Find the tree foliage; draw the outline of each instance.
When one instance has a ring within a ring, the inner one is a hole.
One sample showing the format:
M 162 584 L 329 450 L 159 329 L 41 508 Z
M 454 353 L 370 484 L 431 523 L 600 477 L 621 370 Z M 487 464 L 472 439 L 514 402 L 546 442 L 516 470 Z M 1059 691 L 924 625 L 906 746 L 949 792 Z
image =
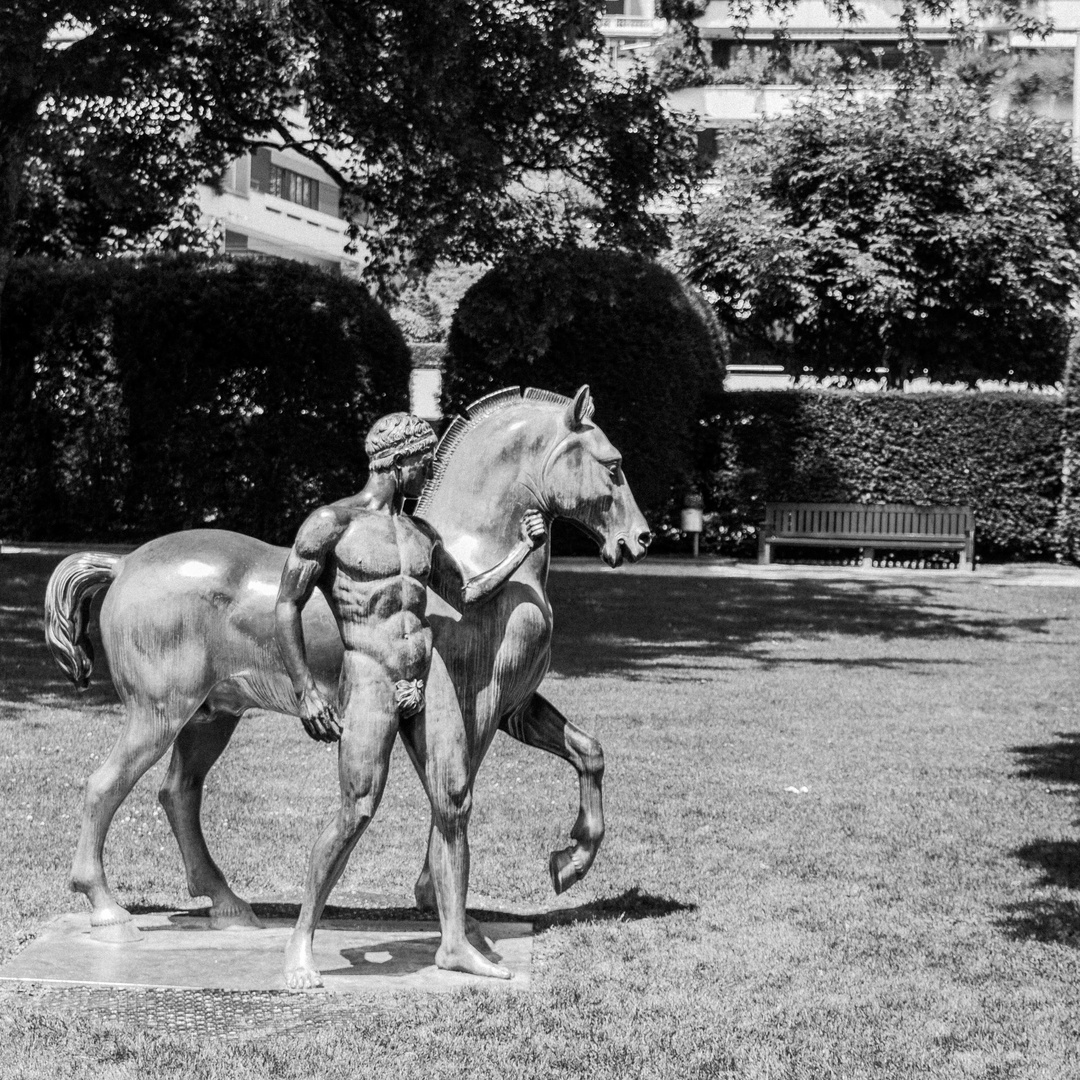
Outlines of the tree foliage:
M 691 433 L 702 394 L 721 385 L 723 373 L 721 344 L 712 314 L 674 274 L 641 257 L 607 251 L 583 250 L 510 261 L 485 274 L 465 295 L 452 322 L 444 375 L 444 410 L 450 414 L 476 398 L 507 385 L 533 386 L 572 395 L 581 384 L 590 383 L 597 406 L 597 420 L 625 456 L 626 472 L 645 513 L 659 513 L 687 467 Z
M 60 256 L 95 253 L 105 242 L 143 233 L 168 222 L 195 182 L 221 170 L 251 134 L 266 127 L 295 95 L 280 73 L 289 69 L 291 48 L 283 27 L 256 5 L 205 0 L 145 0 L 122 4 L 111 0 L 78 0 L 60 5 L 51 0 L 0 0 L 0 196 L 0 250 L 10 255 L 38 253 Z
M 797 371 L 849 380 L 885 376 L 892 387 L 924 374 L 945 382 L 1001 379 L 1048 385 L 1060 378 L 1068 334 L 1070 297 L 1080 283 L 1080 174 L 1071 162 L 1069 143 L 1058 125 L 1018 110 L 998 119 L 980 92 L 947 79 L 931 90 L 899 95 L 881 92 L 854 97 L 821 91 L 796 105 L 791 116 L 764 123 L 725 146 L 718 165 L 719 186 L 686 244 L 689 278 L 715 294 L 717 311 L 736 336 L 788 359 Z
M 620 79 L 600 61 L 599 5 L 591 0 L 375 0 L 281 0 L 275 3 L 236 3 L 231 0 L 80 0 L 58 7 L 53 0 L 0 0 L 0 187 L 0 251 L 57 255 L 98 253 L 167 222 L 194 182 L 212 180 L 231 156 L 263 139 L 291 146 L 326 167 L 341 184 L 357 236 L 373 249 L 372 273 L 386 277 L 405 257 L 426 268 L 442 255 L 468 260 L 539 244 L 591 241 L 652 251 L 666 243 L 666 219 L 651 211 L 660 194 L 687 195 L 696 175 L 693 133 L 668 107 L 643 66 Z M 305 102 L 303 123 L 289 106 Z
M 666 108 L 661 91 L 642 66 L 618 80 L 603 63 L 599 0 L 261 0 L 72 0 L 0 0 L 0 285 L 6 259 L 19 253 L 82 254 L 115 249 L 168 222 L 194 181 L 211 179 L 246 142 L 270 134 L 330 167 L 350 195 L 346 204 L 362 238 L 375 246 L 374 273 L 389 273 L 405 248 L 424 267 L 442 255 L 465 261 L 580 239 L 653 252 L 666 241 L 666 221 L 650 211 L 658 194 L 688 195 L 695 173 L 692 132 Z M 959 4 L 949 0 L 902 0 L 898 17 L 901 30 L 915 44 L 919 17 L 952 13 L 959 35 L 983 9 L 993 7 L 1018 26 L 1038 27 L 1022 0 Z M 702 0 L 662 0 L 657 11 L 697 41 L 693 21 L 705 9 Z M 733 5 L 737 23 L 754 13 L 789 14 L 800 0 L 743 0 Z M 829 9 L 843 21 L 859 20 L 855 0 L 828 0 Z M 308 103 L 307 128 L 291 127 L 288 110 L 302 97 Z

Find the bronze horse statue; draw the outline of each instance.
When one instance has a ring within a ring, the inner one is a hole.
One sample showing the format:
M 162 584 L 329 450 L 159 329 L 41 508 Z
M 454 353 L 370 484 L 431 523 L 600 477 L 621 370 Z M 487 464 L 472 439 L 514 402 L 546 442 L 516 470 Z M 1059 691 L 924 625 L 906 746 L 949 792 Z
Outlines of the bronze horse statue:
M 190 895 L 210 897 L 212 926 L 260 926 L 248 903 L 234 894 L 208 851 L 199 820 L 204 779 L 228 743 L 243 713 L 252 708 L 295 714 L 297 701 L 274 639 L 274 605 L 288 550 L 224 530 L 192 530 L 157 538 L 125 556 L 82 551 L 61 561 L 48 583 L 45 606 L 46 639 L 56 661 L 80 690 L 88 685 L 94 658 L 87 627 L 93 594 L 107 588 L 100 614 L 101 638 L 127 721 L 107 759 L 87 781 L 81 832 L 71 872 L 71 888 L 88 896 L 95 935 L 107 940 L 135 940 L 139 933 L 108 887 L 103 864 L 104 843 L 113 816 L 137 780 L 172 746 L 172 758 L 159 795 L 182 854 Z M 481 398 L 451 424 L 436 449 L 434 469 L 414 512 L 429 523 L 461 566 L 473 573 L 500 561 L 517 540 L 517 525 L 526 509 L 575 522 L 595 539 L 608 566 L 643 557 L 652 536 L 622 472 L 620 454 L 592 419 L 593 405 L 586 386 L 572 400 L 551 392 L 513 387 Z M 549 666 L 552 612 L 545 592 L 551 556 L 546 543 L 527 558 L 496 598 L 461 613 L 429 590 L 427 611 L 435 645 L 428 692 L 434 702 L 456 695 L 470 750 L 468 790 L 497 730 L 567 760 L 580 775 L 580 806 L 568 848 L 551 853 L 549 868 L 555 892 L 562 892 L 589 871 L 604 834 L 601 788 L 603 757 L 599 743 L 567 720 L 536 691 Z M 321 690 L 333 694 L 341 663 L 342 641 L 329 607 L 317 589 L 302 614 L 310 667 Z M 428 792 L 441 771 L 426 761 L 426 749 L 401 731 L 408 752 Z M 419 906 L 435 906 L 427 861 L 415 886 Z

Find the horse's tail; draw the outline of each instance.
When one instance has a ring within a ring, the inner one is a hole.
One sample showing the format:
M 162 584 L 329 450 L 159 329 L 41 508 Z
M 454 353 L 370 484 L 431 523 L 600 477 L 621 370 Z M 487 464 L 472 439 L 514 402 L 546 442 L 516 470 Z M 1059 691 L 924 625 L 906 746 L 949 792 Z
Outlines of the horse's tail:
M 92 596 L 113 582 L 121 556 L 97 552 L 81 552 L 65 558 L 56 568 L 47 583 L 45 599 L 45 638 L 53 658 L 80 691 L 87 690 L 94 660 L 94 650 L 87 632 Z

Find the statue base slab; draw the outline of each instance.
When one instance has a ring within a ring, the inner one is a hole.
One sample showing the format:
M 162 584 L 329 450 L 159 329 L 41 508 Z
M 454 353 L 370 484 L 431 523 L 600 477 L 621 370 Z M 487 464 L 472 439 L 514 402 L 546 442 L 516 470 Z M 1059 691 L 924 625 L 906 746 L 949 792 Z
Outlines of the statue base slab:
M 142 939 L 121 943 L 104 942 L 93 937 L 88 914 L 67 914 L 52 921 L 24 950 L 0 969 L 0 985 L 27 983 L 62 986 L 143 987 L 184 990 L 285 991 L 283 967 L 285 945 L 295 920 L 264 917 L 265 929 L 211 929 L 208 918 L 180 911 L 138 915 L 133 918 Z M 532 956 L 532 924 L 521 922 L 484 922 L 492 958 L 515 973 L 511 980 L 491 979 L 437 969 L 434 961 L 440 938 L 437 922 L 324 918 L 313 939 L 315 960 L 325 983 L 321 990 L 295 991 L 298 997 L 323 993 L 383 994 L 406 990 L 445 992 L 467 985 L 489 987 L 497 992 L 525 989 L 529 986 Z

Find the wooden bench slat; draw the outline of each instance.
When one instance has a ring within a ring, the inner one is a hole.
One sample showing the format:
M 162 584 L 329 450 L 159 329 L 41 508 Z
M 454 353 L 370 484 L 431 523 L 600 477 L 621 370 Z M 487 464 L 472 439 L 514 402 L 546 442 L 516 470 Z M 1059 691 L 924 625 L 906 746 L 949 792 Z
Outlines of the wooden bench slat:
M 770 562 L 772 544 L 801 544 L 812 546 L 860 547 L 872 551 L 872 547 L 933 548 L 962 551 L 961 565 L 968 564 L 974 570 L 974 514 L 969 506 L 934 506 L 922 507 L 906 504 L 766 503 L 765 522 L 759 530 L 759 562 Z

